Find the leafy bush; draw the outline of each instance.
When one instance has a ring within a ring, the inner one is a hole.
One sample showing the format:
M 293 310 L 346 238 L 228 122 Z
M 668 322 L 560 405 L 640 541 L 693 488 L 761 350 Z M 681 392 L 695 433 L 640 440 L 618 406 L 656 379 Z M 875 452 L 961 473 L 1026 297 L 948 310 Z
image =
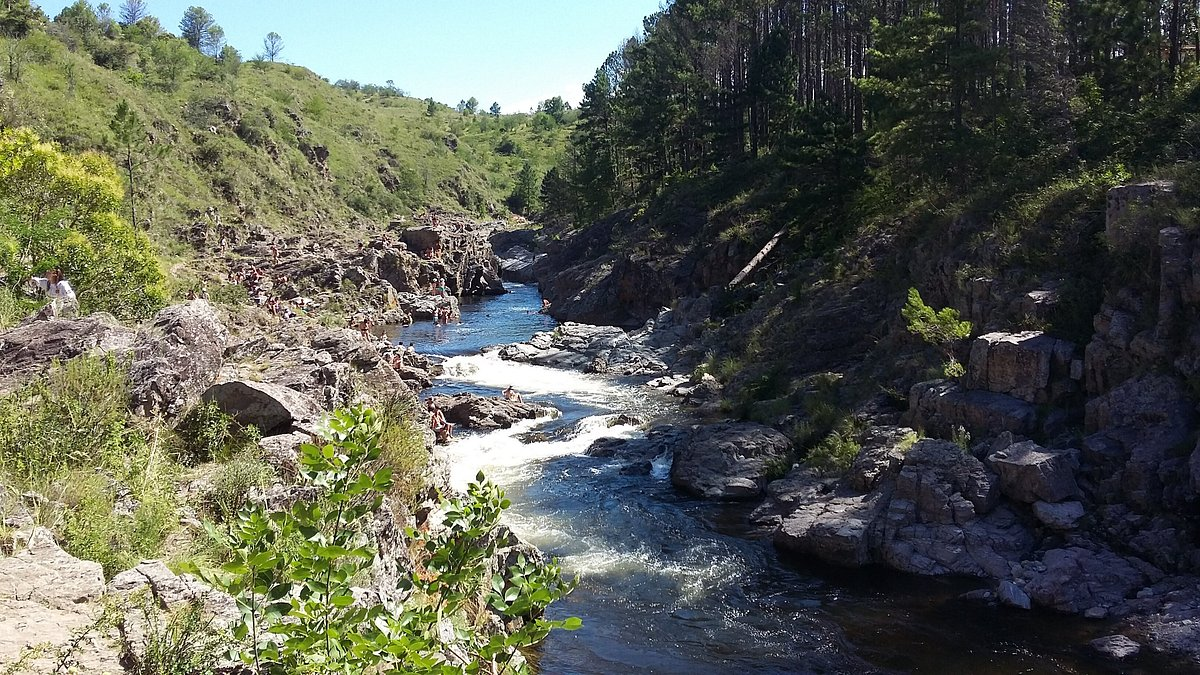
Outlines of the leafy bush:
M 258 673 L 431 673 L 524 670 L 516 649 L 541 641 L 552 628 L 578 628 L 579 620 L 551 621 L 541 618 L 545 607 L 570 591 L 572 585 L 563 581 L 557 565 L 535 565 L 524 559 L 491 577 L 488 605 L 505 618 L 525 618 L 524 625 L 510 634 L 487 637 L 463 628 L 455 630 L 453 652 L 470 663 L 464 668 L 453 667 L 446 659 L 439 628 L 449 619 L 463 626 L 467 606 L 486 582 L 485 570 L 497 543 L 492 533 L 508 503 L 498 488 L 479 477 L 464 499 L 444 501 L 445 527 L 439 534 L 409 532 L 425 555 L 421 570 L 404 583 L 413 592 L 401 608 L 354 601 L 351 583 L 370 569 L 377 553 L 370 545 L 364 528 L 392 485 L 392 471 L 387 468 L 373 469 L 382 454 L 383 421 L 370 409 L 356 408 L 335 412 L 329 424 L 327 445 L 302 445 L 300 460 L 302 478 L 322 493 L 319 499 L 298 501 L 289 510 L 268 513 L 259 504 L 243 508 L 227 533 L 210 524 L 209 533 L 229 546 L 234 558 L 218 570 L 198 570 L 207 580 L 235 595 L 245 619 L 233 629 L 236 637 L 247 642 L 241 659 Z
M 144 644 L 131 645 L 129 632 L 120 631 L 127 675 L 192 675 L 212 672 L 230 646 L 230 641 L 214 625 L 202 601 L 192 601 L 165 615 L 159 609 L 155 600 L 143 595 L 136 599 L 136 606 L 131 609 L 139 615 L 145 627 L 143 632 L 134 635 L 144 635 Z
M 65 154 L 51 144 L 42 142 L 33 131 L 18 128 L 0 131 L 0 249 L 9 249 L 16 254 L 0 256 L 10 286 L 51 267 L 60 267 L 77 290 L 81 312 L 106 311 L 122 317 L 147 317 L 166 303 L 164 276 L 146 238 L 116 214 L 125 193 L 113 162 L 96 153 Z
M 829 472 L 842 472 L 850 467 L 861 448 L 858 438 L 862 431 L 862 424 L 850 415 L 843 418 L 826 437 L 809 451 L 805 461 L 810 467 Z
M 253 449 L 246 449 L 231 458 L 228 462 L 221 464 L 211 480 L 211 486 L 205 497 L 205 506 L 215 519 L 223 523 L 236 515 L 248 502 L 248 495 L 251 488 L 260 488 L 269 485 L 275 473 L 258 455 Z

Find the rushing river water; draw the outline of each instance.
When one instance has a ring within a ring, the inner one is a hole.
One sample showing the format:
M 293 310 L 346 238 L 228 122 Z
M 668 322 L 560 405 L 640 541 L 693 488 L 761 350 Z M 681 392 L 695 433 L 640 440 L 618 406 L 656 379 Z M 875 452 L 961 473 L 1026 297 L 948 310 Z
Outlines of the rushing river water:
M 1069 673 L 1162 672 L 1174 669 L 1166 662 L 1119 668 L 1090 658 L 1082 648 L 1087 640 L 1107 634 L 1104 623 L 967 603 L 956 596 L 980 586 L 976 581 L 919 578 L 880 570 L 848 572 L 781 560 L 771 545 L 744 529 L 746 507 L 705 502 L 679 495 L 668 482 L 669 458 L 656 459 L 650 475 L 620 475 L 620 463 L 581 454 L 597 437 L 637 435 L 633 426 L 607 426 L 614 413 L 635 412 L 663 422 L 682 419 L 674 403 L 644 387 L 615 379 L 508 362 L 478 352 L 488 345 L 522 341 L 555 323 L 534 310 L 541 305 L 535 288 L 516 285 L 508 295 L 463 303 L 461 324 L 435 328 L 426 322 L 401 329 L 393 338 L 416 343 L 418 351 L 445 357 L 446 372 L 430 394 L 469 392 L 494 396 L 511 384 L 528 400 L 554 406 L 562 415 L 487 434 L 464 435 L 449 447 L 455 480 L 465 484 L 480 469 L 505 488 L 513 504 L 505 519 L 522 537 L 560 559 L 565 570 L 581 579 L 577 591 L 552 609 L 552 616 L 580 616 L 585 626 L 576 632 L 555 632 L 536 655 L 542 673 L 810 673 L 920 672 L 927 673 Z

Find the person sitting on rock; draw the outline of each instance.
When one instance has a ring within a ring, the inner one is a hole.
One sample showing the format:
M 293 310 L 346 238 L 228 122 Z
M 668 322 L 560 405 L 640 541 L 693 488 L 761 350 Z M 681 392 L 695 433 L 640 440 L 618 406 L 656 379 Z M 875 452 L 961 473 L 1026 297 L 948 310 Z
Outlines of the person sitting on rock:
M 542 303 L 541 309 L 539 311 L 544 314 L 548 313 L 551 306 L 551 302 L 549 299 L 543 298 Z
M 516 392 L 512 385 L 509 385 L 503 392 L 503 397 L 505 401 L 521 403 L 523 400 L 520 394 Z
M 73 315 L 78 310 L 77 299 L 75 293 L 68 281 L 64 278 L 60 268 L 55 267 L 49 270 L 46 277 L 31 277 L 31 282 L 49 298 L 48 311 L 48 318 Z
M 427 402 L 427 409 L 430 414 L 430 427 L 434 432 L 437 443 L 446 443 L 452 438 L 453 428 L 454 425 L 447 421 L 443 412 L 439 406 L 435 404 L 431 398 Z

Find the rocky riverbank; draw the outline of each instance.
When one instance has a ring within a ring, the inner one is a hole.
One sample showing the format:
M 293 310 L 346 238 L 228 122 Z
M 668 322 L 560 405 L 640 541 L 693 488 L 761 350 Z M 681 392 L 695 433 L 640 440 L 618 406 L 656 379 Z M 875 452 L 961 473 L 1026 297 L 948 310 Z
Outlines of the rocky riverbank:
M 316 436 L 318 422 L 332 409 L 360 402 L 406 413 L 432 460 L 411 479 L 430 487 L 416 506 L 389 505 L 378 513 L 372 534 L 380 555 L 362 593 L 384 598 L 395 594 L 399 581 L 415 568 L 403 533 L 405 527 L 440 528 L 436 495 L 449 489 L 447 468 L 435 451 L 424 408 L 415 397 L 441 370 L 417 351 L 395 346 L 364 331 L 341 326 L 368 318 L 392 322 L 432 320 L 440 303 L 455 305 L 458 294 L 503 293 L 484 227 L 462 219 L 443 217 L 440 222 L 384 232 L 349 250 L 331 250 L 300 239 L 259 234 L 220 255 L 228 270 L 208 270 L 248 289 L 251 302 L 242 306 L 218 306 L 200 298 L 168 307 L 142 326 L 127 326 L 103 314 L 49 321 L 29 320 L 0 334 L 0 393 L 11 393 L 59 364 L 81 356 L 102 356 L 128 367 L 129 411 L 153 424 L 174 425 L 198 402 L 211 402 L 241 426 L 253 425 L 261 435 L 257 454 L 272 468 L 277 481 L 248 495 L 267 504 L 288 504 L 296 498 L 297 450 Z M 199 601 L 218 629 L 239 618 L 234 600 L 188 575 L 176 575 L 161 561 L 147 561 L 106 581 L 100 564 L 79 559 L 62 550 L 59 534 L 42 526 L 45 513 L 58 508 L 41 495 L 0 490 L 3 554 L 0 559 L 0 664 L 25 656 L 24 672 L 50 672 L 68 662 L 87 672 L 119 672 L 142 659 L 155 616 Z M 185 476 L 176 486 L 181 540 L 204 537 L 193 496 L 205 494 L 208 478 L 201 472 Z M 497 425 L 546 412 L 536 406 L 508 405 L 479 414 L 477 402 L 466 405 L 469 419 Z M 515 559 L 541 560 L 540 554 L 505 530 L 499 534 L 493 569 Z M 143 589 L 152 603 L 148 612 L 131 604 Z M 335 328 L 318 324 L 316 317 L 334 318 Z M 296 312 L 277 311 L 278 303 L 288 303 Z M 108 616 L 114 606 L 124 607 L 119 617 Z M 208 290 L 222 283 L 214 277 Z
M 521 243 L 559 318 L 620 324 L 629 330 L 565 323 L 557 330 L 499 350 L 504 358 L 614 374 L 649 377 L 715 418 L 722 410 L 752 415 L 776 429 L 737 421 L 688 429 L 653 429 L 644 440 L 599 442 L 588 452 L 623 459 L 631 472 L 665 452 L 673 455 L 672 482 L 689 493 L 708 498 L 762 501 L 751 518 L 783 552 L 848 567 L 881 566 L 921 575 L 964 575 L 981 579 L 981 589 L 964 598 L 1104 620 L 1125 635 L 1092 645 L 1114 658 L 1128 658 L 1141 645 L 1200 663 L 1200 447 L 1196 446 L 1195 329 L 1200 311 L 1198 236 L 1162 218 L 1174 194 L 1169 184 L 1145 184 L 1112 189 L 1104 237 L 1115 251 L 1125 250 L 1156 275 L 1150 281 L 1112 272 L 1086 346 L 1038 330 L 1014 329 L 1017 317 L 1050 317 L 1066 303 L 1057 286 L 1035 279 L 1031 290 L 984 278 L 951 289 L 950 298 L 983 329 L 962 353 L 964 377 L 912 383 L 905 406 L 876 386 L 850 404 L 856 425 L 842 440 L 857 449 L 849 471 L 830 474 L 806 466 L 807 447 L 793 448 L 781 431 L 791 434 L 814 419 L 811 389 L 756 403 L 738 403 L 781 371 L 800 376 L 831 371 L 849 383 L 906 382 L 906 366 L 923 362 L 905 339 L 898 306 L 873 279 L 854 284 L 822 282 L 797 298 L 767 289 L 714 288 L 710 282 L 732 269 L 687 256 L 645 261 L 610 248 L 614 223 L 585 227 L 567 241 Z M 728 352 L 734 339 L 759 341 L 770 362 L 749 362 L 723 383 L 690 370 L 706 356 Z M 936 252 L 921 250 L 920 267 Z M 867 252 L 879 260 L 893 253 Z

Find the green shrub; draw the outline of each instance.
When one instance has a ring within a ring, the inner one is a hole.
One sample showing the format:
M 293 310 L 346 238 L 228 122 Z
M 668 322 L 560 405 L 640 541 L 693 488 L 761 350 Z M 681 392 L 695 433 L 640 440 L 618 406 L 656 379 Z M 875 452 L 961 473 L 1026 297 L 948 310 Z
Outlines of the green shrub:
M 140 617 L 145 632 L 131 634 L 144 636 L 144 643 L 135 645 L 130 642 L 131 632 L 121 631 L 125 670 L 126 675 L 192 675 L 212 673 L 232 645 L 230 640 L 215 627 L 203 602 L 195 600 L 165 614 L 159 610 L 157 601 L 143 595 L 136 598 L 136 607 L 132 608 Z
M 813 468 L 832 473 L 842 472 L 850 467 L 861 448 L 858 439 L 862 431 L 862 424 L 850 415 L 841 420 L 833 430 L 819 443 L 810 450 L 805 458 L 806 464 Z
M 246 449 L 231 458 L 228 462 L 221 464 L 212 478 L 210 487 L 205 496 L 205 507 L 216 520 L 224 522 L 233 517 L 248 501 L 248 495 L 251 488 L 261 488 L 269 485 L 274 476 L 274 472 L 253 449 Z
M 965 374 L 964 368 L 957 360 L 954 353 L 954 345 L 970 336 L 972 328 L 970 321 L 960 321 L 958 311 L 952 308 L 934 309 L 924 303 L 917 289 L 910 288 L 905 306 L 902 310 L 902 315 L 910 332 L 919 336 L 926 342 L 939 348 L 943 353 L 947 360 L 943 370 L 946 377 L 952 379 L 960 377 Z
M 128 395 L 127 368 L 110 357 L 85 357 L 54 364 L 47 373 L 0 400 L 0 473 L 25 485 L 51 479 L 71 468 L 103 466 L 106 462 L 118 461 L 125 456 L 125 445 L 138 434 L 126 426 Z
M 186 466 L 194 466 L 204 462 L 227 459 L 247 448 L 254 446 L 261 436 L 254 426 L 241 427 L 214 402 L 204 401 L 194 406 L 182 417 L 175 430 L 181 442 L 176 458 Z
M 76 557 L 101 563 L 107 578 L 133 566 L 142 559 L 155 557 L 167 535 L 174 529 L 177 521 L 176 507 L 169 492 L 170 484 L 154 486 L 138 486 L 143 489 L 122 489 L 122 483 L 104 474 L 81 471 L 73 473 L 62 483 L 64 491 L 61 499 L 67 508 L 61 530 L 65 549 Z M 130 513 L 114 512 L 118 499 L 118 491 L 122 492 L 128 504 L 136 504 Z
M 379 417 L 381 424 L 379 443 L 382 449 L 379 463 L 392 471 L 393 485 L 389 493 L 398 507 L 408 508 L 414 506 L 418 496 L 424 486 L 425 471 L 429 461 L 429 454 L 425 444 L 423 429 L 415 422 L 414 398 L 397 396 L 384 401 Z
M 517 650 L 537 643 L 555 628 L 578 628 L 579 619 L 552 621 L 542 617 L 546 607 L 572 590 L 555 564 L 537 565 L 521 557 L 514 564 L 487 579 L 487 565 L 498 544 L 493 534 L 508 503 L 500 489 L 479 477 L 463 499 L 443 501 L 444 527 L 436 534 L 409 532 L 422 556 L 418 571 L 405 581 L 414 592 L 401 607 L 356 603 L 350 586 L 371 567 L 377 553 L 370 545 L 364 528 L 393 482 L 390 468 L 374 468 L 382 455 L 383 422 L 371 409 L 336 410 L 328 426 L 328 444 L 302 446 L 299 460 L 304 481 L 323 492 L 316 501 L 301 500 L 286 511 L 268 513 L 258 504 L 242 509 L 227 532 L 209 524 L 211 536 L 226 541 L 233 558 L 218 570 L 197 570 L 207 581 L 235 595 L 244 620 L 233 628 L 235 637 L 246 642 L 240 658 L 257 673 L 341 673 L 346 672 L 431 673 L 524 670 Z M 469 612 L 483 588 L 488 605 L 510 624 L 519 616 L 525 623 L 507 635 L 485 636 L 472 630 Z M 445 656 L 450 649 L 467 663 L 464 671 L 450 665 Z M 443 644 L 445 621 L 455 624 L 451 645 Z

